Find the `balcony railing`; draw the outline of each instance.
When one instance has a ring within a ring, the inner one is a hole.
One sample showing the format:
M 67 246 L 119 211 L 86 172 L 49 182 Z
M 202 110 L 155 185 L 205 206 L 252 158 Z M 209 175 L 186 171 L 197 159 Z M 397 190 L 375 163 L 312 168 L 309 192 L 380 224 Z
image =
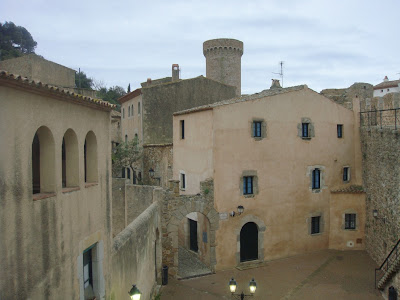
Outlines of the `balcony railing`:
M 360 127 L 373 127 L 386 128 L 388 127 L 396 129 L 400 128 L 400 108 L 396 108 L 394 109 L 388 109 L 378 110 L 366 111 L 360 112 Z

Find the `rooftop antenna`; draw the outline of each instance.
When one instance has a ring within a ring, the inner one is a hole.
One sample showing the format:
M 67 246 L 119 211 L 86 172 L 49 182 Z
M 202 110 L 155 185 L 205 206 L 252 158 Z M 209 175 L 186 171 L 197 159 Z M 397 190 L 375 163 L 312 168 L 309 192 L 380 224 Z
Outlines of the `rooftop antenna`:
M 274 74 L 280 75 L 281 79 L 281 85 L 282 89 L 284 87 L 283 82 L 283 67 L 284 61 L 280 61 L 279 63 L 280 67 L 280 72 L 278 73 L 271 72 Z

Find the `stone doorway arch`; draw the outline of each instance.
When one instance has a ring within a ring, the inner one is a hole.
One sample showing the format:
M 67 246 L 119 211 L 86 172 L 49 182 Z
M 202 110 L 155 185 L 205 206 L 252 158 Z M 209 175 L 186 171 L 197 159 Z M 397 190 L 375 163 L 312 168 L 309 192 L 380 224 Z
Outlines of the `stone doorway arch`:
M 264 259 L 264 233 L 266 229 L 266 227 L 263 221 L 259 218 L 253 215 L 245 215 L 241 220 L 239 224 L 238 228 L 236 228 L 237 243 L 236 262 L 238 266 L 242 263 L 241 260 L 240 251 L 241 247 L 240 242 L 241 241 L 240 236 L 241 231 L 244 225 L 248 223 L 254 223 L 257 225 L 258 229 L 258 259 L 254 261 L 262 262 Z

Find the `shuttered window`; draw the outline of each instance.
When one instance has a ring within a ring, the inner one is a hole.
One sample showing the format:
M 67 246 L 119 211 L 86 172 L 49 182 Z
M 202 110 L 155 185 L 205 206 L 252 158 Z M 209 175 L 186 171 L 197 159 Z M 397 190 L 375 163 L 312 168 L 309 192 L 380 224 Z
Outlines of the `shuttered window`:
M 243 179 L 243 194 L 246 195 L 253 194 L 253 176 L 244 176 Z

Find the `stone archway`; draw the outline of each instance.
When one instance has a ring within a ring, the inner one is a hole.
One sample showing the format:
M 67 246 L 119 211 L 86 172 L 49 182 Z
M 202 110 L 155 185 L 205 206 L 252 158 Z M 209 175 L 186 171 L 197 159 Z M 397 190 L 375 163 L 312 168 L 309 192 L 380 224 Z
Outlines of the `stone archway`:
M 177 276 L 178 266 L 178 250 L 179 246 L 178 237 L 178 231 L 181 221 L 189 214 L 195 212 L 200 213 L 208 219 L 209 225 L 209 233 L 207 237 L 207 242 L 209 243 L 210 261 L 209 266 L 212 272 L 215 272 L 216 260 L 216 240 L 215 242 L 216 231 L 219 227 L 219 215 L 214 206 L 213 180 L 207 180 L 201 183 L 201 190 L 202 192 L 196 195 L 178 195 L 177 193 L 171 192 L 165 201 L 163 207 L 162 219 L 163 259 L 163 264 L 169 266 L 169 273 L 174 276 Z
M 264 260 L 264 233 L 266 229 L 266 227 L 263 221 L 259 218 L 253 215 L 245 215 L 241 220 L 239 224 L 238 228 L 236 228 L 237 244 L 236 261 L 237 265 L 241 264 L 241 260 L 240 251 L 241 248 L 240 243 L 240 234 L 243 227 L 245 225 L 248 223 L 254 223 L 257 225 L 258 229 L 258 260 L 255 260 L 261 262 Z

